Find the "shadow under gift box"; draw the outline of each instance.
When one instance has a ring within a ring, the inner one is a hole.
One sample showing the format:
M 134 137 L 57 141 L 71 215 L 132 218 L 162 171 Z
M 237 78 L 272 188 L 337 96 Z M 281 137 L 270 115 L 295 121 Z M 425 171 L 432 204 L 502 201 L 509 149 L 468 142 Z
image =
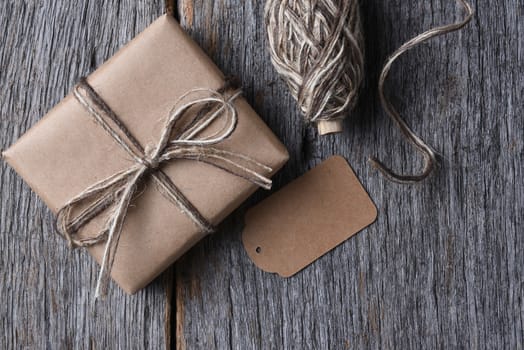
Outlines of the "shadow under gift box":
M 180 96 L 193 88 L 206 88 L 217 89 L 223 85 L 224 77 L 215 65 L 170 16 L 162 16 L 87 78 L 89 82 L 143 146 L 156 143 L 165 119 Z M 3 154 L 5 160 L 12 166 L 55 213 L 67 202 L 92 184 L 134 164 L 130 157 L 94 120 L 71 93 Z M 128 293 L 134 293 L 145 286 L 196 243 L 205 236 L 191 220 L 157 190 L 149 177 L 130 206 L 118 247 L 111 277 Z M 161 168 L 208 221 L 215 225 L 219 223 L 257 189 L 256 185 L 210 165 L 193 160 L 173 160 Z M 222 149 L 242 153 L 272 168 L 274 173 L 288 160 L 288 154 L 285 148 L 243 98 L 237 98 L 234 103 L 238 112 L 238 125 L 231 137 L 215 146 Z M 107 215 L 101 215 L 79 232 L 80 237 L 93 236 L 101 228 Z M 105 243 L 87 249 L 100 264 Z

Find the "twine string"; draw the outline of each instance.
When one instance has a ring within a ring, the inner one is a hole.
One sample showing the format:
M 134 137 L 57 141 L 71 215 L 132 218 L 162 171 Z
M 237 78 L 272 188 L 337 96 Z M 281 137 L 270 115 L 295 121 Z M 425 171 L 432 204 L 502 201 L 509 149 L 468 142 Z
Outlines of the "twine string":
M 381 103 L 388 116 L 392 119 L 403 135 L 424 157 L 424 166 L 421 174 L 409 175 L 404 175 L 396 173 L 375 157 L 370 158 L 369 162 L 387 178 L 391 181 L 403 184 L 413 184 L 424 180 L 430 175 L 436 166 L 437 162 L 435 151 L 425 142 L 418 136 L 412 130 L 385 95 L 384 90 L 385 83 L 394 62 L 402 55 L 406 52 L 422 43 L 427 41 L 435 37 L 459 30 L 468 24 L 472 19 L 474 12 L 470 4 L 465 0 L 457 0 L 463 8 L 466 14 L 463 20 L 459 22 L 431 29 L 413 38 L 405 43 L 390 56 L 383 67 L 379 80 L 378 89 Z
M 236 128 L 238 119 L 237 112 L 233 102 L 242 92 L 236 91 L 228 98 L 225 93 L 231 87 L 227 84 L 218 91 L 207 89 L 194 89 L 181 96 L 169 114 L 158 142 L 154 147 L 143 147 L 136 138 L 125 126 L 117 115 L 84 78 L 74 88 L 73 95 L 95 121 L 134 160 L 132 165 L 90 186 L 66 203 L 57 214 L 57 229 L 67 240 L 71 247 L 89 247 L 105 241 L 105 247 L 95 294 L 96 298 L 106 295 L 111 272 L 125 219 L 139 183 L 147 178 L 151 178 L 162 195 L 181 210 L 202 232 L 209 233 L 214 231 L 213 225 L 209 223 L 162 170 L 162 166 L 171 160 L 180 159 L 194 160 L 208 164 L 266 189 L 271 189 L 271 181 L 265 174 L 270 173 L 272 169 L 244 154 L 220 149 L 215 146 L 230 137 Z M 95 236 L 84 238 L 77 238 L 78 231 L 106 210 L 111 210 L 103 228 Z M 198 136 L 216 121 L 223 121 L 221 128 L 210 135 Z M 184 120 L 184 125 L 179 125 Z
M 271 59 L 274 66 L 289 88 L 307 122 L 333 121 L 343 119 L 356 104 L 358 93 L 364 74 L 364 44 L 358 0 L 267 0 L 265 8 L 265 19 Z

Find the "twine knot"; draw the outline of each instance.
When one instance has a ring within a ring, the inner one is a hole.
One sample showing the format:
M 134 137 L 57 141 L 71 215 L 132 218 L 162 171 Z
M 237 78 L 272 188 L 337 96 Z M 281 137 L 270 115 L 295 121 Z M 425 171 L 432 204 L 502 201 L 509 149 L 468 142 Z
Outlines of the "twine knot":
M 146 167 L 148 171 L 155 171 L 159 168 L 160 164 L 160 160 L 158 155 L 155 155 L 155 151 L 152 147 L 148 145 L 145 150 L 146 157 L 140 159 L 140 162 Z
M 72 247 L 86 247 L 105 242 L 105 247 L 101 269 L 98 279 L 95 297 L 106 295 L 110 275 L 123 225 L 130 205 L 139 183 L 147 178 L 153 180 L 157 189 L 163 196 L 187 215 L 202 232 L 210 233 L 214 231 L 214 227 L 184 195 L 165 173 L 161 169 L 162 164 L 178 159 L 200 161 L 225 171 L 234 176 L 240 177 L 265 189 L 271 189 L 271 180 L 265 175 L 273 172 L 271 168 L 241 153 L 223 150 L 215 146 L 230 137 L 237 127 L 237 112 L 233 102 L 242 93 L 238 90 L 227 97 L 226 92 L 231 87 L 227 83 L 217 91 L 209 89 L 195 89 L 188 92 L 179 99 L 169 114 L 157 144 L 152 147 L 143 147 L 115 113 L 87 81 L 84 77 L 73 90 L 74 97 L 117 144 L 129 154 L 134 161 L 128 168 L 118 172 L 90 186 L 65 204 L 59 211 L 57 217 L 57 229 L 68 241 Z M 93 237 L 83 238 L 76 237 L 79 230 L 108 209 L 111 209 L 104 228 Z M 205 132 L 209 127 L 223 120 L 221 129 Z
M 150 159 L 152 158 L 147 158 L 145 159 L 144 160 L 144 165 L 149 169 L 147 170 L 153 171 L 157 170 L 159 167 L 160 163 L 158 159 L 159 158 Z

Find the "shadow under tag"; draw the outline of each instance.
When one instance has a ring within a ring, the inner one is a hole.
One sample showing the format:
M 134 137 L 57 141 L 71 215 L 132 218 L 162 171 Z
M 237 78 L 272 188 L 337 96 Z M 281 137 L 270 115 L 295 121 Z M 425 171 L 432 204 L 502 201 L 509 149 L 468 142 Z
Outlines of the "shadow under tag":
M 290 277 L 375 221 L 377 217 L 376 207 L 345 159 L 339 156 L 333 156 L 248 211 L 246 215 L 246 226 L 242 235 L 243 244 L 248 254 L 255 264 L 264 271 L 277 273 L 284 277 Z

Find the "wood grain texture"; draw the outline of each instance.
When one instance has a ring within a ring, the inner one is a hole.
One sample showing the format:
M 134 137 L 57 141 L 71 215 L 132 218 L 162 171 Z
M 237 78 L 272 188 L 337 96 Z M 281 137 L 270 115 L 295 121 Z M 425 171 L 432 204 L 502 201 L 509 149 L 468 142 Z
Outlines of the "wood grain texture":
M 165 346 L 164 327 L 165 293 L 161 278 L 148 288 L 134 296 L 127 296 L 113 285 L 106 301 L 93 304 L 93 290 L 99 268 L 84 250 L 70 252 L 65 242 L 53 231 L 53 216 L 14 172 L 2 163 L 0 169 L 0 298 L 0 349 L 161 349 Z M 69 92 L 80 76 L 88 74 L 163 12 L 163 3 L 150 1 L 67 1 L 5 0 L 0 2 L 0 98 L 0 147 L 7 147 L 28 129 Z
M 345 124 L 344 134 L 318 139 L 314 130 L 305 128 L 294 102 L 269 62 L 263 20 L 263 0 L 184 0 L 178 2 L 180 21 L 225 72 L 239 76 L 249 101 L 290 150 L 291 160 L 275 178 L 275 191 L 331 154 L 345 155 L 380 209 L 377 223 L 339 247 L 296 276 L 286 279 L 259 271 L 249 260 L 240 241 L 244 211 L 270 193 L 259 192 L 222 224 L 219 232 L 198 244 L 174 267 L 175 283 L 165 290 L 162 278 L 131 298 L 113 286 L 108 301 L 93 306 L 91 300 L 98 268 L 85 252 L 71 252 L 53 231 L 51 214 L 15 173 L 1 163 L 0 174 L 0 348 L 161 349 L 168 344 L 164 331 L 172 332 L 173 348 L 188 349 L 416 349 L 424 348 L 523 349 L 524 337 L 524 103 L 524 2 L 475 1 L 476 20 L 462 32 L 439 39 L 408 54 L 394 67 L 389 84 L 391 97 L 412 126 L 442 155 L 440 170 L 423 185 L 407 187 L 389 183 L 367 166 L 368 155 L 379 155 L 400 170 L 413 171 L 422 162 L 379 108 L 376 92 L 378 73 L 386 55 L 408 38 L 430 27 L 459 17 L 453 0 L 403 1 L 363 0 L 368 73 L 359 106 Z M 0 148 L 9 146 L 67 93 L 79 77 L 91 72 L 163 11 L 163 1 L 96 0 L 3 0 L 0 9 Z M 164 319 L 169 312 L 174 313 L 172 328 Z
M 292 278 L 286 279 L 260 271 L 252 265 L 241 245 L 242 218 L 246 208 L 269 194 L 260 192 L 223 224 L 221 231 L 198 245 L 177 265 L 177 340 L 179 348 L 232 349 L 522 349 L 524 341 L 524 202 L 523 157 L 524 27 L 524 2 L 472 1 L 478 16 L 464 31 L 436 40 L 409 53 L 394 68 L 388 84 L 391 97 L 412 126 L 442 155 L 440 170 L 431 179 L 419 186 L 400 186 L 385 181 L 367 165 L 368 155 L 378 155 L 398 170 L 410 172 L 421 167 L 421 159 L 404 141 L 379 107 L 376 89 L 378 74 L 387 54 L 406 40 L 429 27 L 460 19 L 459 7 L 451 0 L 411 1 L 362 0 L 366 37 L 367 77 L 358 108 L 348 120 L 343 134 L 318 139 L 313 130 L 305 129 L 294 102 L 270 64 L 264 29 L 262 0 L 178 1 L 182 24 L 226 73 L 239 75 L 249 101 L 288 147 L 292 159 L 274 180 L 277 189 L 333 153 L 347 157 L 380 209 L 378 222 Z

